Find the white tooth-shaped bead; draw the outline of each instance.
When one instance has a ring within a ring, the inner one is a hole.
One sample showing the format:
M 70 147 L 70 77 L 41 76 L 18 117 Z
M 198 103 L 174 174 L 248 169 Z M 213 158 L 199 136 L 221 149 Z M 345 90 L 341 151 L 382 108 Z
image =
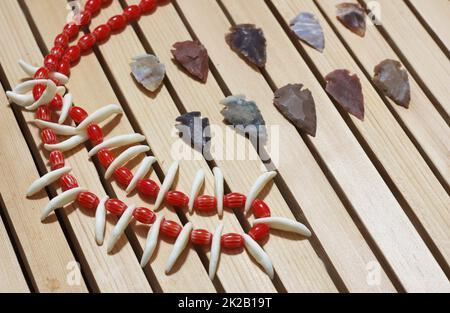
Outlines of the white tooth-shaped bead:
M 57 92 L 57 87 L 55 83 L 51 80 L 50 79 L 46 81 L 46 88 L 42 95 L 39 99 L 29 106 L 26 107 L 26 109 L 32 111 L 32 110 L 36 110 L 39 106 L 49 103 L 53 99 Z
M 86 129 L 89 124 L 94 123 L 98 124 L 105 120 L 109 117 L 115 114 L 118 114 L 123 112 L 121 106 L 120 106 L 116 104 L 110 104 L 99 109 L 91 114 L 87 117 L 77 126 L 77 130 L 81 131 L 82 130 Z
M 135 133 L 131 134 L 119 135 L 105 140 L 101 143 L 97 145 L 89 151 L 88 155 L 91 157 L 98 153 L 101 149 L 110 148 L 116 148 L 133 144 L 141 142 L 145 140 L 145 136 L 142 135 L 137 133 Z
M 220 256 L 221 246 L 221 237 L 223 228 L 223 224 L 221 222 L 216 229 L 213 235 L 211 246 L 210 258 L 209 267 L 209 276 L 211 280 L 213 280 L 215 276 L 217 269 Z
M 282 217 L 264 217 L 266 218 L 261 218 L 253 220 L 253 224 L 263 223 L 268 225 L 271 228 L 280 230 L 290 232 L 296 233 L 307 237 L 311 237 L 311 231 L 303 224 L 294 220 Z
M 223 174 L 220 168 L 218 167 L 214 167 L 213 170 L 214 177 L 215 183 L 215 195 L 217 200 L 217 204 L 218 216 L 221 217 L 223 216 L 223 206 L 224 186 L 224 179 Z
M 150 229 L 147 237 L 145 246 L 140 265 L 142 266 L 140 267 L 145 267 L 151 258 L 154 252 L 157 245 L 160 228 L 161 224 L 164 219 L 164 215 L 160 214 L 156 219 L 156 220 Z
M 186 223 L 177 238 L 175 242 L 172 250 L 166 265 L 165 272 L 167 274 L 170 272 L 177 260 L 184 250 L 189 242 L 190 234 L 193 228 L 193 226 L 191 222 Z
M 127 149 L 114 159 L 114 160 L 108 167 L 105 173 L 105 178 L 108 179 L 110 178 L 116 169 L 126 163 L 140 154 L 149 151 L 150 149 L 148 146 L 144 145 L 140 145 L 138 146 L 134 146 Z
M 129 205 L 119 219 L 116 225 L 112 231 L 110 235 L 110 237 L 107 244 L 107 252 L 110 253 L 113 249 L 115 245 L 133 218 L 133 212 L 135 208 L 135 205 Z
M 148 156 L 143 159 L 139 167 L 135 173 L 133 177 L 133 178 L 129 184 L 126 189 L 126 193 L 128 194 L 136 188 L 137 182 L 141 179 L 149 172 L 152 167 L 153 163 L 157 162 L 156 161 L 156 158 L 152 156 Z
M 97 207 L 95 215 L 95 239 L 97 244 L 101 246 L 102 245 L 103 245 L 104 240 L 104 236 L 106 224 L 106 210 L 105 203 L 109 198 L 110 197 L 106 196 L 101 199 L 100 198 L 99 204 Z
M 56 93 L 60 95 L 61 96 L 63 96 L 65 94 L 66 90 L 67 89 L 63 86 L 57 86 L 56 91 Z
M 44 147 L 47 151 L 60 150 L 63 152 L 68 151 L 83 143 L 89 139 L 87 138 L 89 138 L 87 134 L 83 133 L 83 134 L 74 135 L 66 140 L 55 144 L 44 144 Z
M 274 272 L 273 265 L 270 259 L 267 254 L 256 241 L 246 234 L 243 235 L 245 246 L 250 255 L 252 255 L 255 260 L 261 265 L 269 277 L 272 279 L 274 278 Z
M 79 193 L 88 191 L 87 190 L 87 189 L 79 187 L 78 187 L 66 191 L 58 195 L 52 199 L 42 211 L 41 218 L 42 223 L 46 218 L 47 218 L 49 214 L 59 208 L 61 208 L 70 203 L 76 200 L 77 197 Z
M 33 77 L 39 68 L 32 65 L 28 63 L 23 60 L 20 59 L 18 62 L 18 63 L 24 72 L 28 75 L 32 77 Z
M 53 130 L 55 134 L 59 135 L 68 136 L 72 136 L 77 134 L 76 128 L 71 126 L 54 123 L 38 119 L 32 121 L 35 125 L 41 129 L 45 128 L 49 128 Z
M 61 168 L 50 172 L 41 177 L 33 182 L 28 189 L 26 195 L 28 197 L 30 197 L 36 194 L 36 193 L 59 179 L 62 175 L 67 173 L 71 171 L 70 167 L 66 166 L 66 167 Z
M 275 177 L 277 173 L 274 171 L 269 171 L 259 176 L 251 188 L 247 196 L 244 209 L 246 214 L 249 210 L 250 209 L 253 202 L 264 187 L 265 185 Z
M 194 204 L 195 199 L 199 193 L 201 188 L 204 183 L 205 178 L 205 174 L 203 169 L 199 169 L 196 174 L 193 181 L 190 193 L 188 207 L 189 213 L 193 214 L 193 210 Z
M 7 91 L 6 94 L 10 102 L 14 103 L 19 106 L 22 107 L 26 107 L 30 105 L 35 101 L 33 96 L 32 94 L 28 94 L 24 95 L 16 93 L 11 91 Z
M 72 106 L 73 101 L 73 97 L 72 94 L 68 93 L 63 97 L 63 104 L 58 121 L 59 124 L 63 124 L 66 120 L 69 115 L 70 109 Z
M 33 80 L 28 80 L 21 83 L 16 86 L 13 90 L 13 92 L 20 94 L 24 94 L 32 90 L 33 90 L 34 86 L 38 84 L 47 84 L 47 79 L 31 79 Z
M 160 207 L 167 193 L 170 189 L 172 186 L 179 168 L 179 163 L 178 161 L 174 161 L 171 166 L 170 166 L 163 182 L 160 188 L 160 190 L 154 204 L 154 210 L 158 210 Z
M 69 78 L 65 75 L 61 73 L 57 72 L 50 72 L 49 77 L 55 79 L 61 83 L 59 84 L 67 84 L 67 83 L 69 80 Z

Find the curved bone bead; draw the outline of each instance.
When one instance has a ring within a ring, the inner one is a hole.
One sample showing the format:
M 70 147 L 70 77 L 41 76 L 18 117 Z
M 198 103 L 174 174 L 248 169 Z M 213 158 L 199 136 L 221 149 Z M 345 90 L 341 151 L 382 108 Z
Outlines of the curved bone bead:
M 87 189 L 79 187 L 78 187 L 66 191 L 53 198 L 42 211 L 41 217 L 41 221 L 43 222 L 51 212 L 55 211 L 56 209 L 61 208 L 70 203 L 74 201 L 77 197 L 79 193 L 88 191 L 87 190 Z
M 66 140 L 55 144 L 45 144 L 44 147 L 47 151 L 60 150 L 63 152 L 68 151 L 83 143 L 89 139 L 87 138 L 89 138 L 87 134 L 79 134 L 73 136 Z
M 171 188 L 176 176 L 179 166 L 179 162 L 175 160 L 169 168 L 166 176 L 163 183 L 162 184 L 154 205 L 154 210 L 158 210 L 166 196 L 167 193 L 170 189 Z
M 82 130 L 86 129 L 88 125 L 92 123 L 96 124 L 100 123 L 105 120 L 112 115 L 122 113 L 122 109 L 121 106 L 115 104 L 111 104 L 106 106 L 99 109 L 91 114 L 87 117 L 77 126 L 77 130 Z
M 28 80 L 21 83 L 16 86 L 13 90 L 14 93 L 23 94 L 33 90 L 34 86 L 38 84 L 47 84 L 48 79 L 31 79 L 33 80 Z
M 195 199 L 199 193 L 200 190 L 204 182 L 205 178 L 205 174 L 203 170 L 204 169 L 199 169 L 197 172 L 193 182 L 192 185 L 190 193 L 188 207 L 189 213 L 193 214 L 194 203 Z
M 62 125 L 38 119 L 32 121 L 35 125 L 41 129 L 48 128 L 53 130 L 55 134 L 59 135 L 68 136 L 72 136 L 77 134 L 76 128 L 71 126 L 66 125 Z
M 282 217 L 268 217 L 264 218 L 260 218 L 253 221 L 253 225 L 261 223 L 267 224 L 270 228 L 272 228 L 284 231 L 296 233 L 307 237 L 311 237 L 311 231 L 303 224 L 294 220 Z
M 264 187 L 267 183 L 275 177 L 277 173 L 274 171 L 270 171 L 265 173 L 264 173 L 258 177 L 254 184 L 247 195 L 246 201 L 244 209 L 246 214 L 249 210 L 250 209 L 253 202 L 258 195 L 259 193 Z
M 129 205 L 122 215 L 119 219 L 116 225 L 112 231 L 110 235 L 110 237 L 107 244 L 107 252 L 110 253 L 113 249 L 115 245 L 133 218 L 133 212 L 135 208 L 135 205 Z
M 131 134 L 119 135 L 108 139 L 97 145 L 89 151 L 88 155 L 91 157 L 97 154 L 101 149 L 108 148 L 116 148 L 133 144 L 141 142 L 145 140 L 145 136 L 142 135 L 137 133 L 135 133 Z
M 217 269 L 220 256 L 221 244 L 221 237 L 223 228 L 223 224 L 221 222 L 214 233 L 211 245 L 210 261 L 209 266 L 209 276 L 211 280 L 213 280 L 215 276 Z
M 217 208 L 219 217 L 223 217 L 223 206 L 224 186 L 224 181 L 223 174 L 220 168 L 218 167 L 214 167 L 213 170 L 214 177 L 215 183 L 215 195 L 217 199 Z
M 6 94 L 10 102 L 12 102 L 19 106 L 24 107 L 30 106 L 35 100 L 32 94 L 21 95 L 11 91 L 7 91 Z
M 141 260 L 141 264 L 140 262 L 141 267 L 145 267 L 151 258 L 157 245 L 160 228 L 161 224 L 164 219 L 164 215 L 160 214 L 162 215 L 159 215 L 154 223 L 151 227 L 148 234 L 143 254 Z
M 60 124 L 63 124 L 66 120 L 69 115 L 69 112 L 73 102 L 73 98 L 72 94 L 68 93 L 63 97 L 63 105 L 61 109 L 60 116 L 58 120 L 59 125 Z
M 64 167 L 50 172 L 41 177 L 33 182 L 28 189 L 26 195 L 28 197 L 32 196 L 47 186 L 58 180 L 62 175 L 67 173 L 71 171 L 71 167 Z
M 105 178 L 108 179 L 110 178 L 116 169 L 126 163 L 130 160 L 134 158 L 138 155 L 142 153 L 144 153 L 150 150 L 149 146 L 144 145 L 140 145 L 138 146 L 134 146 L 127 149 L 114 159 L 114 160 L 108 167 L 105 173 Z
M 100 201 L 95 214 L 95 239 L 98 245 L 102 245 L 104 241 L 104 236 L 106 224 L 106 210 L 105 203 L 109 198 L 108 196 L 104 196 Z
M 193 228 L 193 224 L 190 222 L 186 223 L 178 236 L 176 241 L 175 242 L 172 250 L 166 265 L 165 273 L 167 274 L 172 270 L 173 266 L 189 242 L 190 234 Z
M 245 244 L 245 246 L 250 255 L 252 255 L 255 260 L 260 264 L 271 279 L 275 278 L 274 277 L 274 272 L 273 265 L 270 259 L 267 254 L 256 241 L 252 239 L 249 235 L 245 234 L 243 236 Z
M 19 65 L 26 74 L 30 76 L 34 76 L 37 71 L 39 68 L 32 65 L 28 63 L 21 59 L 18 62 Z
M 57 92 L 57 87 L 55 83 L 51 80 L 50 79 L 46 81 L 46 86 L 45 90 L 42 95 L 39 99 L 29 106 L 26 107 L 27 110 L 35 110 L 40 106 L 44 104 L 46 104 L 52 101 Z
M 61 73 L 57 72 L 51 72 L 49 75 L 49 77 L 55 79 L 61 83 L 62 84 L 66 84 L 69 80 L 69 78 L 65 75 Z
M 157 162 L 156 161 L 156 158 L 152 156 L 147 156 L 149 157 L 145 157 L 142 161 L 141 164 L 134 175 L 133 178 L 129 184 L 126 189 L 126 193 L 128 194 L 136 188 L 137 182 L 141 179 L 149 172 L 152 167 L 153 163 Z

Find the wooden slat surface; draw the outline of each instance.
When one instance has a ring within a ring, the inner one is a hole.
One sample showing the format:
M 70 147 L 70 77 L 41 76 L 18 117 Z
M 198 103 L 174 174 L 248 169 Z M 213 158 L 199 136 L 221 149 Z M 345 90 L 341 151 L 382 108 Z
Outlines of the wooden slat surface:
M 25 122 L 35 119 L 33 112 L 13 112 L 0 88 L 2 128 L 0 143 L 16 147 L 0 151 L 2 216 L 0 220 L 0 243 L 1 251 L 0 291 L 28 292 L 30 283 L 33 291 L 80 292 L 93 291 L 188 292 L 334 292 L 339 291 L 362 292 L 450 292 L 449 275 L 450 200 L 446 190 L 450 175 L 448 114 L 448 63 L 442 50 L 447 38 L 444 0 L 424 8 L 414 0 L 382 2 L 383 26 L 379 29 L 370 25 L 364 38 L 357 37 L 335 20 L 334 6 L 341 1 L 247 0 L 190 0 L 166 4 L 98 47 L 73 68 L 68 86 L 77 104 L 92 112 L 109 103 L 118 103 L 125 109 L 122 116 L 102 123 L 106 137 L 138 131 L 145 135 L 158 164 L 149 176 L 159 184 L 174 158 L 180 158 L 173 149 L 181 144 L 174 131 L 175 117 L 187 111 L 201 111 L 217 129 L 234 138 L 248 152 L 243 160 L 236 160 L 235 147 L 230 146 L 230 137 L 213 136 L 213 164 L 181 142 L 191 158 L 182 161 L 174 188 L 188 194 L 195 172 L 202 167 L 206 173 L 205 195 L 215 193 L 211 166 L 217 165 L 223 170 L 227 189 L 245 193 L 264 169 L 278 169 L 278 178 L 261 193 L 275 216 L 283 216 L 307 223 L 315 234 L 309 241 L 274 230 L 263 247 L 273 261 L 277 277 L 272 283 L 246 251 L 238 254 L 222 252 L 216 280 L 212 283 L 207 274 L 209 250 L 188 248 L 169 275 L 164 274 L 165 263 L 173 246 L 173 241 L 162 239 L 149 265 L 143 271 L 138 263 L 149 227 L 132 223 L 112 254 L 106 254 L 106 246 L 98 247 L 93 236 L 93 213 L 81 210 L 75 205 L 68 206 L 44 224 L 39 221 L 40 210 L 59 190 L 55 185 L 29 200 L 22 195 L 31 182 L 48 170 L 47 154 L 41 148 L 39 131 Z M 4 88 L 13 86 L 25 77 L 16 62 L 20 57 L 34 64 L 41 64 L 42 53 L 51 48 L 54 37 L 64 24 L 68 12 L 65 0 L 30 1 L 7 0 L 0 3 L 1 46 L 0 62 L 3 73 L 0 77 Z M 270 139 L 266 148 L 274 163 L 265 165 L 249 141 L 231 131 L 222 122 L 220 100 L 230 94 L 244 94 L 258 104 L 269 128 Z M 301 83 L 311 90 L 316 103 L 318 126 L 317 137 L 303 136 L 272 106 L 273 90 L 288 83 Z M 352 117 L 342 117 L 323 88 L 323 76 L 337 68 L 346 68 L 360 76 L 366 101 L 366 117 L 364 123 Z M 87 159 L 88 144 L 66 155 L 80 184 L 100 196 L 105 194 L 151 208 L 152 203 L 133 192 L 130 196 L 112 180 L 105 180 L 96 159 Z M 227 46 L 224 37 L 232 23 L 253 23 L 262 28 L 267 39 L 268 61 L 263 73 L 251 68 Z M 385 58 L 400 59 L 409 71 L 412 93 L 411 107 L 407 110 L 396 105 L 376 90 L 370 81 L 374 66 Z M 173 62 L 170 50 L 174 42 L 198 38 L 208 49 L 212 67 L 206 84 L 193 80 Z M 155 53 L 166 66 L 168 77 L 156 93 L 145 93 L 129 74 L 131 58 L 145 52 Z M 299 42 L 287 29 L 286 22 L 302 11 L 311 11 L 318 17 L 325 32 L 326 49 L 322 54 Z M 195 227 L 213 231 L 220 221 L 217 216 L 191 214 L 165 206 L 161 211 L 168 219 L 194 222 Z M 222 221 L 226 232 L 247 232 L 253 217 L 226 210 Z M 92 20 L 90 30 L 139 0 L 114 1 Z M 79 285 L 69 286 L 67 263 L 79 259 L 84 277 Z M 415 41 L 407 42 L 401 38 L 412 31 L 428 45 L 419 51 L 406 51 Z M 127 164 L 134 172 L 143 156 Z M 106 238 L 117 220 L 111 217 L 108 221 Z M 12 173 L 18 168 L 24 179 L 17 180 Z M 435 59 L 420 63 L 425 54 Z

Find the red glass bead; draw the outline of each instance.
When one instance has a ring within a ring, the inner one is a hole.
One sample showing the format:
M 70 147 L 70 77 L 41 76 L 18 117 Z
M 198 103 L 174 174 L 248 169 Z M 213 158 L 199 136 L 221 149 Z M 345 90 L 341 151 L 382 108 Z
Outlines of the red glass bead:
M 85 10 L 76 16 L 76 18 L 75 18 L 79 26 L 84 27 L 88 25 L 90 23 L 91 19 L 92 16 L 90 12 Z
M 225 194 L 223 201 L 224 206 L 230 208 L 244 208 L 246 200 L 246 196 L 240 193 L 230 193 L 226 195 Z
M 196 229 L 192 231 L 190 235 L 190 239 L 193 244 L 200 245 L 209 246 L 211 243 L 212 239 L 212 235 L 209 231 L 202 229 Z
M 69 174 L 66 173 L 61 176 L 59 181 L 61 186 L 62 190 L 65 191 L 75 188 L 79 186 L 77 181 L 75 177 L 73 175 Z
M 69 23 L 64 26 L 63 32 L 71 39 L 72 39 L 77 36 L 77 35 L 79 31 L 79 26 L 75 23 Z
M 56 71 L 58 64 L 58 59 L 55 55 L 49 54 L 44 58 L 44 66 L 51 71 Z
M 95 28 L 93 32 L 92 32 L 96 38 L 96 40 L 97 42 L 101 42 L 106 40 L 110 37 L 111 29 L 106 23 Z
M 90 33 L 91 34 L 86 34 L 81 37 L 78 42 L 78 46 L 79 46 L 82 52 L 87 51 L 93 47 L 96 41 L 96 39 L 94 35 Z
M 180 232 L 181 232 L 182 228 L 178 223 L 170 220 L 164 220 L 161 224 L 160 228 L 160 232 L 170 237 L 177 238 Z
M 69 110 L 69 114 L 72 119 L 75 123 L 81 123 L 88 115 L 88 113 L 83 109 L 80 107 L 74 106 Z
M 222 235 L 221 240 L 221 246 L 226 249 L 238 249 L 243 247 L 244 245 L 244 241 L 243 237 L 239 234 L 235 233 L 230 233 Z
M 255 217 L 260 218 L 266 217 L 270 217 L 271 215 L 270 209 L 267 204 L 263 201 L 259 199 L 257 199 L 253 201 L 252 206 L 252 211 L 255 216 Z
M 146 13 L 148 13 L 155 9 L 157 5 L 157 0 L 142 0 L 139 4 L 140 9 L 143 14 Z
M 126 19 L 123 15 L 117 15 L 112 17 L 108 20 L 107 25 L 110 26 L 111 30 L 114 31 L 119 31 L 125 28 L 127 20 Z
M 203 195 L 195 199 L 194 204 L 194 208 L 199 211 L 207 212 L 215 210 L 217 207 L 217 201 L 216 197 L 207 195 Z
M 38 100 L 42 95 L 46 88 L 46 86 L 42 84 L 36 84 L 33 88 L 33 96 L 35 100 Z
M 100 11 L 102 3 L 101 0 L 88 0 L 85 5 L 85 10 L 89 11 L 93 14 L 97 13 Z
M 141 14 L 141 10 L 139 6 L 137 5 L 130 5 L 124 9 L 124 15 L 126 18 L 128 22 L 136 20 L 140 18 Z
M 53 170 L 54 170 L 64 167 L 65 163 L 65 160 L 63 155 L 61 151 L 57 150 L 53 150 L 55 151 L 50 152 L 49 158 L 52 171 Z
M 154 212 L 147 208 L 142 207 L 138 207 L 133 211 L 133 215 L 135 219 L 144 224 L 152 224 L 155 222 L 156 218 L 156 216 Z
M 48 79 L 49 75 L 49 70 L 47 68 L 43 67 L 42 67 L 38 69 L 34 75 L 34 78 L 37 79 Z
M 160 188 L 155 181 L 154 181 L 150 179 L 142 179 L 137 181 L 137 189 L 139 193 L 146 196 L 155 197 L 158 195 Z
M 103 142 L 103 132 L 101 128 L 98 124 L 89 124 L 87 128 L 87 133 L 91 141 L 94 145 L 96 145 L 102 142 Z
M 256 224 L 249 230 L 248 235 L 257 241 L 264 239 L 268 234 L 270 229 L 268 225 L 263 223 L 260 223 Z
M 39 107 L 38 108 L 36 112 L 36 118 L 45 121 L 50 121 L 51 119 L 51 111 L 48 105 L 43 105 Z
M 189 197 L 182 192 L 178 191 L 169 191 L 166 196 L 166 198 L 167 204 L 173 206 L 182 208 L 187 206 L 187 205 L 189 201 Z
M 50 54 L 54 55 L 59 61 L 63 56 L 65 51 L 64 47 L 60 46 L 55 46 L 50 50 Z
M 63 100 L 61 96 L 62 95 L 56 94 L 50 103 L 50 106 L 55 110 L 61 110 L 61 109 L 63 105 Z
M 127 187 L 133 178 L 133 174 L 132 173 L 128 168 L 124 167 L 120 167 L 115 170 L 114 175 L 115 178 L 120 185 L 124 187 Z
M 101 164 L 105 169 L 109 167 L 109 166 L 114 160 L 115 159 L 113 155 L 110 150 L 106 149 L 101 149 L 97 154 L 98 159 Z
M 66 76 L 70 76 L 70 62 L 68 60 L 64 59 L 59 63 L 57 70 L 57 72 L 58 72 L 65 75 Z
M 67 47 L 67 46 L 69 42 L 69 36 L 67 34 L 63 33 L 58 35 L 57 35 L 54 40 L 54 46 L 60 46 L 64 48 Z
M 80 205 L 87 209 L 91 209 L 92 210 L 97 208 L 99 204 L 99 200 L 97 196 L 94 194 L 90 192 L 82 192 L 78 194 L 77 200 Z
M 126 210 L 127 206 L 124 202 L 118 199 L 108 199 L 105 203 L 105 208 L 111 213 L 115 215 L 122 215 L 125 210 Z
M 53 144 L 57 143 L 57 139 L 55 134 L 53 130 L 48 128 L 46 128 L 41 131 L 41 137 L 44 144 Z
M 73 63 L 79 60 L 81 52 L 81 50 L 79 46 L 77 45 L 73 45 L 75 46 L 70 46 L 65 52 L 63 56 L 63 60 L 64 59 L 72 63 Z

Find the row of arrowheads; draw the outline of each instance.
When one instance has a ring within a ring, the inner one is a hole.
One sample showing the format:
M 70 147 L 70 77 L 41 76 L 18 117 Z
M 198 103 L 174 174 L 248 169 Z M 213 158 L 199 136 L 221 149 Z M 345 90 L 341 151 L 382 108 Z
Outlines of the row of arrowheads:
M 275 91 L 274 98 L 274 104 L 285 117 L 297 127 L 313 137 L 316 133 L 317 123 L 315 103 L 310 91 L 304 88 L 301 83 L 287 85 Z M 345 69 L 338 69 L 326 75 L 326 91 L 344 110 L 362 120 L 364 119 L 364 99 L 360 79 Z M 266 62 L 266 41 L 263 30 L 252 24 L 239 24 L 230 28 L 230 32 L 225 35 L 225 39 L 230 48 L 243 58 L 251 66 L 264 69 Z M 399 105 L 408 108 L 410 100 L 410 87 L 407 73 L 398 61 L 386 59 L 375 67 L 373 81 L 381 91 Z M 176 62 L 192 77 L 204 83 L 206 82 L 209 70 L 209 62 L 207 50 L 202 44 L 197 41 L 176 42 L 171 51 Z M 251 125 L 257 128 L 266 124 L 255 102 L 246 100 L 244 95 L 227 97 L 222 103 L 225 107 L 222 112 L 226 122 L 232 125 L 246 127 Z M 134 76 L 144 87 L 153 92 L 158 89 L 165 75 L 165 67 L 155 55 L 146 54 L 134 58 L 131 67 Z M 320 52 L 324 51 L 325 47 L 324 32 L 318 20 L 312 13 L 302 12 L 290 22 L 290 27 L 293 33 L 302 41 Z M 342 3 L 337 6 L 336 17 L 347 28 L 358 36 L 364 37 L 366 29 L 366 15 L 364 10 L 360 5 L 351 3 Z M 176 119 L 183 125 L 192 128 L 194 118 L 200 118 L 200 112 L 190 112 Z M 196 144 L 201 147 L 210 138 L 202 136 Z M 208 120 L 203 118 L 202 123 L 204 127 L 208 125 Z

